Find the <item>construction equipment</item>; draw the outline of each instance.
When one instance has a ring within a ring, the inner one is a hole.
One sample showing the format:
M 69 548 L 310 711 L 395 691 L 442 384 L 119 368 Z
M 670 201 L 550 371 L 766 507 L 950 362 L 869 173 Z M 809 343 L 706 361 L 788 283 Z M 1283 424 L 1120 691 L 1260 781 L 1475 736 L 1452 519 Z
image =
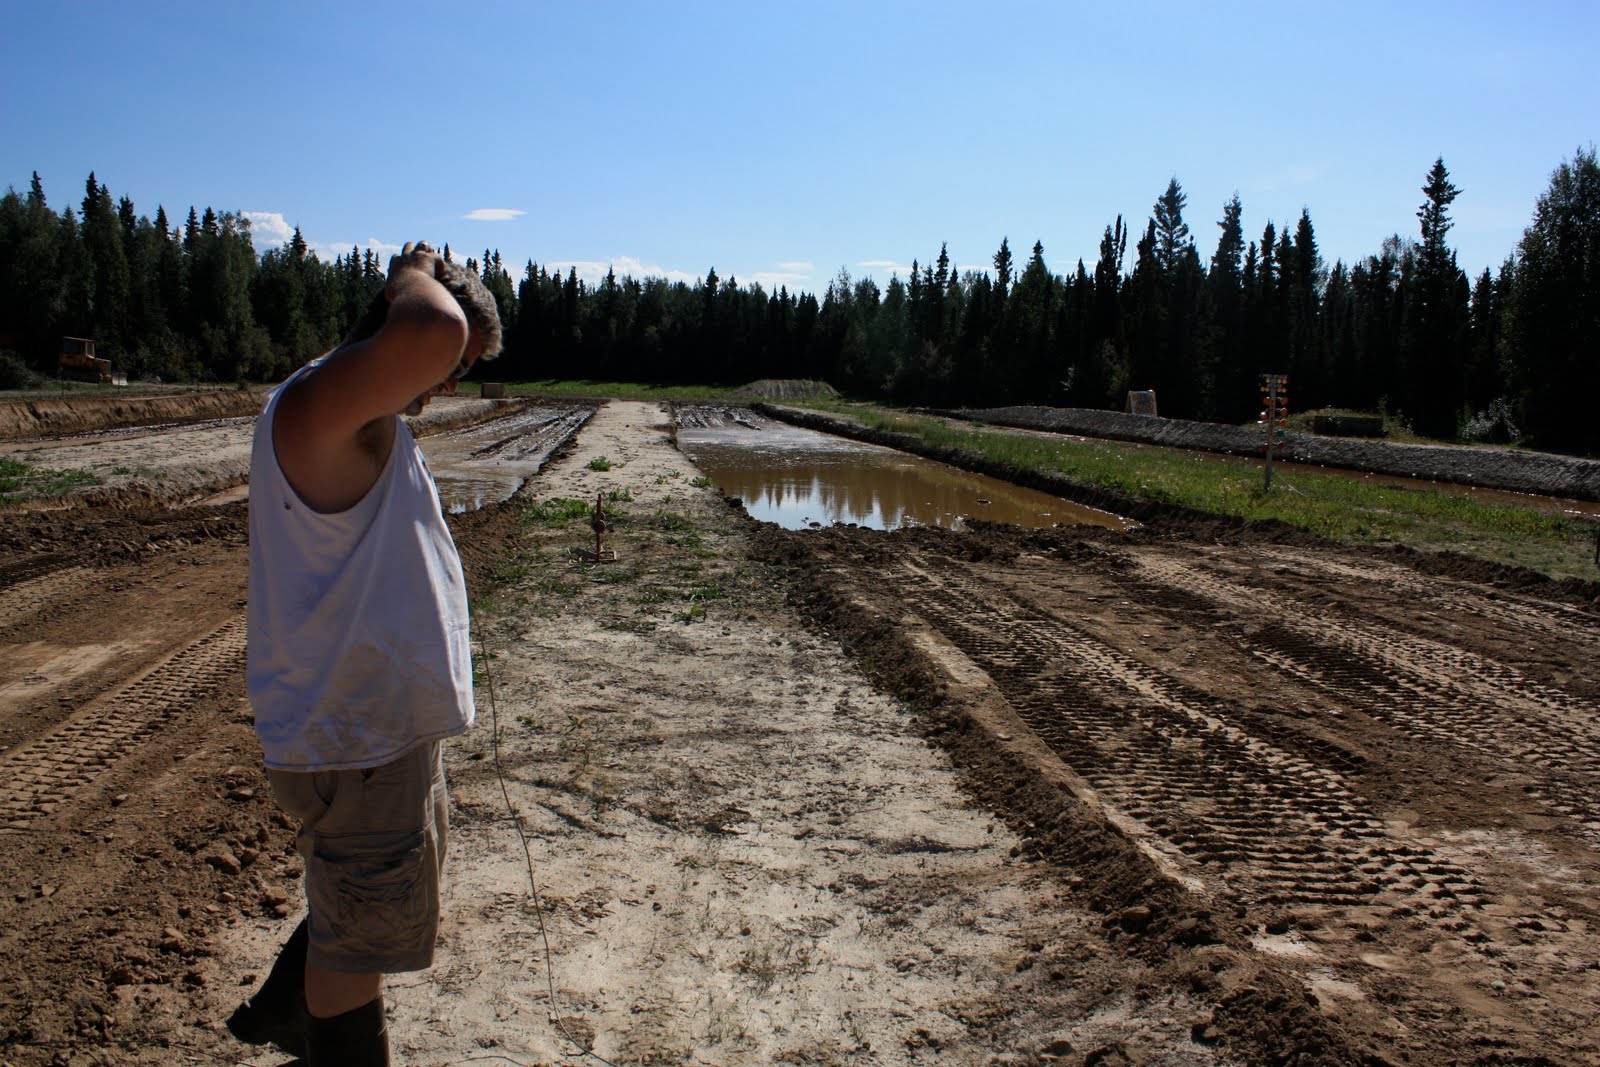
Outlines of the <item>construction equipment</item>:
M 90 339 L 64 336 L 58 356 L 58 372 L 61 377 L 110 384 L 113 380 L 110 360 L 95 356 L 95 341 Z

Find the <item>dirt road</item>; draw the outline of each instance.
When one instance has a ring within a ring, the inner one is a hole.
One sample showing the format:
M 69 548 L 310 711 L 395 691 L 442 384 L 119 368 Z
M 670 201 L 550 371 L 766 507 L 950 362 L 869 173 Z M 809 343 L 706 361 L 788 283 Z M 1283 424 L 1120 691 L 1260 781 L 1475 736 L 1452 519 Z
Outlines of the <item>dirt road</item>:
M 474 583 L 484 644 L 478 729 L 451 747 L 453 872 L 438 965 L 390 985 L 397 1063 L 587 1063 L 584 1047 L 614 1063 L 1591 1063 L 1600 1057 L 1600 931 L 1593 888 L 1600 865 L 1600 688 L 1590 676 L 1600 645 L 1591 591 L 1404 553 L 1343 551 L 1278 530 L 1147 519 L 1142 531 L 783 531 L 754 525 L 720 499 L 671 443 L 671 417 L 649 405 L 605 406 L 511 505 L 453 518 Z M 228 1041 L 218 1026 L 299 914 L 298 863 L 263 782 L 243 696 L 244 510 L 80 509 L 0 517 L 0 1060 L 16 1064 L 282 1062 Z M 554 502 L 607 496 L 616 562 L 585 563 L 586 519 Z

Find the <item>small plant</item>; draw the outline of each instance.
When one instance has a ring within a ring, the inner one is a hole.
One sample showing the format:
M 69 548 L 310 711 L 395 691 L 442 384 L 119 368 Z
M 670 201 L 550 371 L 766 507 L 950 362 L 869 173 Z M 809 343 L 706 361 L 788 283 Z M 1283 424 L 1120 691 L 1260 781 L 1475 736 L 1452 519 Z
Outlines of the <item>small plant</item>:
M 1467 418 L 1462 425 L 1459 436 L 1464 441 L 1506 444 L 1519 440 L 1521 432 L 1515 421 L 1515 414 L 1509 398 L 1501 397 L 1492 402 L 1487 410 Z
M 708 488 L 712 486 L 713 482 L 711 478 L 702 475 L 691 479 L 689 484 L 695 488 Z
M 634 498 L 631 489 L 626 488 L 609 490 L 606 495 L 606 501 L 609 503 L 632 502 Z
M 9 389 L 17 389 L 36 388 L 42 384 L 42 379 L 30 369 L 20 355 L 10 350 L 0 350 L 0 388 Z
M 612 469 L 613 465 L 607 456 L 598 456 L 591 459 L 586 465 L 589 470 L 600 472 L 608 471 Z
M 101 484 L 101 479 L 88 471 L 62 470 L 34 466 L 26 462 L 0 457 L 0 504 L 32 497 L 56 497 L 64 495 L 76 488 Z
M 566 498 L 553 498 L 548 500 L 537 501 L 525 509 L 522 514 L 525 520 L 547 526 L 560 526 L 576 519 L 587 519 L 592 512 L 593 504 L 589 501 Z

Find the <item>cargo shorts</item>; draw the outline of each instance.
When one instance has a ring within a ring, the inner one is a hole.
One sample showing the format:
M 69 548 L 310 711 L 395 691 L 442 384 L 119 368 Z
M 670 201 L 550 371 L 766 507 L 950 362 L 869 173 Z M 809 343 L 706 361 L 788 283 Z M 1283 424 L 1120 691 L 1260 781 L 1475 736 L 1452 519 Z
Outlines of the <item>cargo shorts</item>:
M 439 742 L 421 744 L 390 763 L 375 768 L 313 772 L 267 771 L 275 795 L 284 812 L 302 822 L 295 844 L 304 861 L 309 933 L 308 963 L 339 973 L 387 973 L 420 970 L 431 966 L 438 928 L 448 828 L 447 797 Z

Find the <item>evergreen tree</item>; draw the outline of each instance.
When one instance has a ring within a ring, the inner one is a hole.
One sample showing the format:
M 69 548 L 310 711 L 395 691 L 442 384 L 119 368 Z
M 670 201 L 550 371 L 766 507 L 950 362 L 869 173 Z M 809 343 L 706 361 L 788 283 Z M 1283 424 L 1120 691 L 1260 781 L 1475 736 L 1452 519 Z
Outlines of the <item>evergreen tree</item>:
M 88 287 L 89 299 L 84 327 L 86 336 L 95 337 L 113 359 L 122 357 L 125 347 L 130 289 L 130 277 L 121 223 L 109 190 L 97 183 L 92 171 L 86 182 L 80 237 L 92 280 Z
M 1093 289 L 1086 332 L 1089 348 L 1084 395 L 1091 406 L 1121 407 L 1132 373 L 1128 355 L 1122 297 L 1123 273 L 1128 235 L 1122 216 L 1118 214 L 1113 225 L 1106 227 L 1099 246 L 1099 253 L 1092 279 Z
M 1537 198 L 1532 221 L 1519 242 L 1514 281 L 1509 288 L 1509 335 L 1512 345 L 1512 369 L 1524 400 L 1526 429 L 1539 447 L 1600 454 L 1600 423 L 1589 411 L 1600 387 L 1600 164 L 1593 146 L 1578 151 L 1552 173 L 1548 189 Z
M 1455 252 L 1447 245 L 1446 236 L 1452 225 L 1448 209 L 1461 192 L 1452 182 L 1441 157 L 1432 166 L 1423 190 L 1426 199 L 1417 211 L 1421 232 L 1416 263 L 1415 285 L 1411 292 L 1403 344 L 1406 361 L 1410 410 L 1415 430 L 1427 436 L 1453 439 L 1465 405 L 1466 364 L 1464 342 L 1466 312 Z
M 1001 245 L 993 258 L 993 262 L 995 273 L 995 283 L 1000 299 L 1004 302 L 1013 279 L 1013 258 L 1009 249 L 1008 240 L 1003 237 Z
M 1206 315 L 1210 328 L 1207 340 L 1216 375 L 1215 410 L 1218 417 L 1229 422 L 1243 421 L 1255 407 L 1256 391 L 1253 371 L 1248 360 L 1244 322 L 1244 242 L 1242 224 L 1242 204 L 1236 192 L 1224 206 L 1223 217 L 1217 224 L 1221 231 L 1206 279 Z
M 1317 245 L 1309 210 L 1303 208 L 1288 255 L 1284 257 L 1285 307 L 1288 331 L 1290 381 L 1296 398 L 1304 406 L 1319 406 L 1326 403 L 1329 370 L 1320 325 L 1322 290 L 1326 283 L 1326 270 Z
M 1190 241 L 1190 231 L 1182 216 L 1187 200 L 1175 176 L 1169 182 L 1169 186 L 1156 203 L 1153 212 L 1157 253 L 1161 269 L 1169 275 L 1174 275 L 1178 270 L 1183 253 Z

